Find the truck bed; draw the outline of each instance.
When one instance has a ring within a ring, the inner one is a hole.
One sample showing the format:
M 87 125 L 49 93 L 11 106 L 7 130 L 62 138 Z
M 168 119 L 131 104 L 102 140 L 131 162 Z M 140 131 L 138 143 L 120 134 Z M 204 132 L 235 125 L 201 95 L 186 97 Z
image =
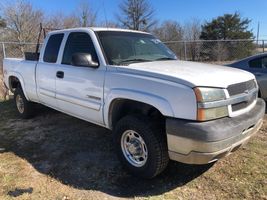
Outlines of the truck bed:
M 6 77 L 12 76 L 19 77 L 20 81 L 23 83 L 24 87 L 23 89 L 28 99 L 32 100 L 33 101 L 38 101 L 36 91 L 35 72 L 37 61 L 33 61 L 25 60 L 21 58 L 5 58 L 3 61 L 4 70 L 5 78 L 5 83 L 8 88 L 10 87 L 8 78 Z

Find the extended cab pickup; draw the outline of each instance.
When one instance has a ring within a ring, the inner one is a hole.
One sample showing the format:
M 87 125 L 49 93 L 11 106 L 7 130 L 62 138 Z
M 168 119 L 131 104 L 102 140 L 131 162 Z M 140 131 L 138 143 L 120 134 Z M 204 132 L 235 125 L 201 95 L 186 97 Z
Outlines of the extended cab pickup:
M 265 102 L 257 97 L 258 87 L 253 74 L 241 70 L 227 67 L 191 62 L 179 61 L 171 50 L 149 33 L 117 29 L 93 28 L 78 28 L 50 32 L 46 38 L 42 47 L 38 61 L 4 58 L 4 77 L 6 86 L 14 93 L 14 99 L 19 115 L 24 118 L 30 118 L 33 113 L 34 103 L 39 103 L 76 117 L 113 130 L 115 146 L 120 159 L 127 169 L 139 177 L 152 178 L 164 170 L 168 163 L 169 159 L 190 164 L 204 164 L 212 162 L 230 154 L 246 142 L 261 126 L 265 110 Z

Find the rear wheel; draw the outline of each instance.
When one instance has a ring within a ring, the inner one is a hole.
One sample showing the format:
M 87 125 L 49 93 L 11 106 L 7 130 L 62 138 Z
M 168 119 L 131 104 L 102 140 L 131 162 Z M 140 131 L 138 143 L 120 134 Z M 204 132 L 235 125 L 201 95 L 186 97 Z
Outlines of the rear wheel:
M 162 172 L 166 167 L 168 163 L 169 159 L 168 155 L 166 137 L 164 133 L 164 129 L 158 126 L 154 121 L 149 118 L 145 116 L 126 116 L 120 120 L 117 124 L 115 128 L 114 135 L 114 139 L 116 144 L 116 148 L 119 158 L 128 171 L 136 176 L 143 178 L 152 178 Z
M 14 99 L 15 105 L 17 109 L 19 116 L 24 119 L 27 119 L 32 117 L 34 113 L 34 103 L 31 102 L 27 100 L 21 88 L 19 87 L 15 89 L 14 95 Z

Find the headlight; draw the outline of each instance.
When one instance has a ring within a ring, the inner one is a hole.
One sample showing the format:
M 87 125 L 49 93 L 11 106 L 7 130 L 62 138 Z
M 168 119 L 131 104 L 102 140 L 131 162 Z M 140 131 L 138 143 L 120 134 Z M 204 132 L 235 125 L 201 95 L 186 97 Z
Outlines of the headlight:
M 199 105 L 205 105 L 205 102 L 213 102 L 222 100 L 226 99 L 225 93 L 223 89 L 214 88 L 196 87 L 194 90 L 196 97 L 198 106 L 197 111 L 197 120 L 200 121 L 205 121 L 219 118 L 223 117 L 228 116 L 228 107 L 226 106 L 210 108 L 206 108 Z

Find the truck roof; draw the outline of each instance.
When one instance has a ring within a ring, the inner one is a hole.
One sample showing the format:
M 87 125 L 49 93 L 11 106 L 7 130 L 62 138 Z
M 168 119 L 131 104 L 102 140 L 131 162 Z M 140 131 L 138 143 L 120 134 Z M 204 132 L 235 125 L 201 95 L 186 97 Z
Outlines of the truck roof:
M 132 30 L 128 29 L 114 28 L 98 27 L 81 27 L 77 28 L 64 29 L 52 31 L 51 30 L 50 34 L 66 32 L 77 31 L 82 30 L 80 31 L 84 30 L 88 30 L 89 29 L 93 31 L 113 31 L 128 32 L 141 33 L 145 34 L 149 34 L 149 33 L 141 31 Z

